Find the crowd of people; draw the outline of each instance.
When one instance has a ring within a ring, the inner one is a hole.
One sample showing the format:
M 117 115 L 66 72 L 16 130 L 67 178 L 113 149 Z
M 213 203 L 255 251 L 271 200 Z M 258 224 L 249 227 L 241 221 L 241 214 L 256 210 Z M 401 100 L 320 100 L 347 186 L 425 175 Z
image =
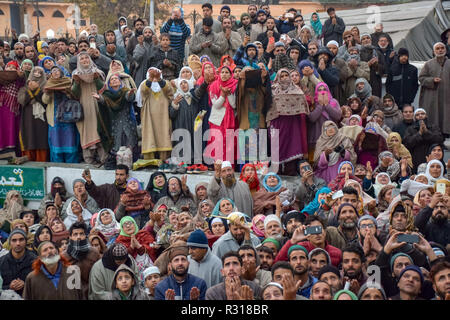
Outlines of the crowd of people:
M 392 40 L 379 23 L 372 34 L 360 33 L 357 27 L 348 28 L 332 7 L 327 10 L 329 18 L 322 24 L 317 13 L 312 13 L 309 26 L 297 9 L 290 9 L 278 19 L 271 16 L 269 6 L 250 5 L 237 21 L 226 4 L 215 19 L 211 3 L 202 4 L 203 18 L 192 31 L 185 22 L 182 8 L 175 7 L 158 34 L 141 19 L 134 20 L 132 29 L 125 16 L 119 19 L 117 30 L 110 29 L 101 35 L 94 24 L 75 41 L 62 38 L 45 42 L 22 34 L 10 44 L 0 44 L 0 152 L 27 156 L 29 160 L 73 163 L 110 164 L 115 168 L 115 182 L 96 186 L 88 169 L 68 187 L 60 176 L 51 180 L 51 192 L 44 196 L 38 210 L 29 210 L 18 191 L 9 191 L 0 214 L 0 299 L 179 300 L 450 300 L 449 223 L 450 192 L 449 163 L 443 160 L 450 132 L 450 28 L 433 47 L 434 57 L 425 63 L 420 72 L 409 62 L 406 48 L 395 51 Z M 172 141 L 171 133 L 181 128 L 193 138 L 182 141 L 194 150 L 195 136 L 200 133 L 202 160 L 196 163 L 193 154 L 185 166 L 189 170 L 211 170 L 213 175 L 190 190 L 186 177 L 166 176 L 169 158 L 178 141 Z M 134 159 L 167 161 L 145 182 L 131 177 L 131 167 L 118 162 L 116 155 L 126 146 Z M 279 147 L 270 154 L 280 170 L 261 174 L 260 165 L 248 156 L 248 149 L 264 140 Z M 292 189 L 280 175 L 297 176 Z M 382 96 L 382 77 L 386 77 L 386 94 Z M 420 86 L 419 106 L 412 105 Z M 227 140 L 229 130 L 239 132 Z M 74 270 L 80 281 L 71 281 Z

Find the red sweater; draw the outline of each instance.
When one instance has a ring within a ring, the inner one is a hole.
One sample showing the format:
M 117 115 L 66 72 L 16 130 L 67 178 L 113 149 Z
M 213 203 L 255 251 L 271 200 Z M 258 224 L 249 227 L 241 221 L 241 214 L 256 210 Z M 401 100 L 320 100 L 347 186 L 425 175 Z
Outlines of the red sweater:
M 332 265 L 338 268 L 342 258 L 342 254 L 341 250 L 333 246 L 329 245 L 325 242 L 325 251 L 327 251 L 330 257 Z M 289 248 L 293 245 L 289 239 L 278 253 L 274 262 L 281 261 L 288 261 L 288 252 Z M 303 241 L 305 242 L 299 242 L 298 245 L 305 247 L 310 253 L 313 249 L 317 248 L 308 241 Z

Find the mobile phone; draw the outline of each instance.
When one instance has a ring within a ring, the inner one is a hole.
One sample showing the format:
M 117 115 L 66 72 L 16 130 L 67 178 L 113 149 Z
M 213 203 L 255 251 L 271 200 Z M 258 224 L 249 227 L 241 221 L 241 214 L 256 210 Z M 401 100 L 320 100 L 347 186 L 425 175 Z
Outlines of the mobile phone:
M 339 198 L 343 197 L 343 192 L 344 191 L 341 190 L 337 191 L 337 192 L 333 194 L 332 199 L 335 200 Z
M 304 165 L 304 170 L 307 171 L 312 171 L 312 169 L 310 165 L 306 165 L 305 167 Z
M 269 37 L 269 42 L 268 40 L 269 44 L 271 44 L 275 43 L 275 41 L 274 37 Z
M 402 234 L 397 236 L 397 242 L 417 243 L 419 243 L 419 236 L 412 234 Z
M 86 175 L 90 175 L 90 171 L 89 167 L 86 167 L 84 170 L 84 174 Z
M 288 200 L 284 200 L 286 201 L 283 201 L 282 205 L 285 206 L 289 206 L 290 202 Z
M 291 13 L 286 13 L 285 16 L 287 18 L 292 18 L 295 16 Z
M 282 36 L 281 34 L 280 40 L 286 40 L 286 36 L 284 33 Z
M 307 235 L 321 234 L 322 232 L 322 227 L 320 226 L 311 226 L 306 228 L 304 234 Z
M 91 42 L 90 44 L 90 48 L 96 49 L 96 43 L 95 42 Z
M 436 192 L 438 192 L 442 194 L 443 195 L 447 194 L 446 193 L 446 184 L 444 183 L 437 183 L 436 186 Z

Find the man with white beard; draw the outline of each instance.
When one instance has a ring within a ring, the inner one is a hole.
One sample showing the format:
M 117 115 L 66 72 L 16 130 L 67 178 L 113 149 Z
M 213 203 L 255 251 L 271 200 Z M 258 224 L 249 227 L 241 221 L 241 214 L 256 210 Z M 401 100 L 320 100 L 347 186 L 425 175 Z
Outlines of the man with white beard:
M 25 281 L 24 291 L 23 296 L 24 300 L 82 300 L 81 282 L 79 269 L 71 266 L 65 259 L 60 257 L 56 245 L 50 241 L 44 241 L 39 246 L 37 250 L 39 256 L 33 264 L 33 271 L 29 273 Z
M 240 180 L 236 180 L 231 163 L 227 161 L 216 160 L 214 165 L 215 173 L 210 182 L 208 188 L 208 197 L 215 203 L 223 198 L 229 198 L 234 201 L 236 208 L 250 217 L 253 217 L 253 200 L 248 184 Z
M 450 59 L 446 57 L 446 48 L 445 44 L 441 42 L 437 42 L 433 47 L 433 51 L 435 57 L 425 63 L 419 74 L 419 82 L 421 86 L 420 92 L 419 105 L 426 110 L 429 120 L 436 125 L 438 125 L 446 140 L 444 143 L 448 149 L 450 146 L 450 90 L 447 89 L 450 88 Z
M 281 245 L 282 246 L 285 244 L 288 239 L 282 235 L 284 231 L 283 232 L 282 224 L 280 219 L 277 215 L 273 214 L 269 214 L 271 215 L 267 215 L 264 221 L 264 234 L 266 239 L 271 238 L 277 240 Z

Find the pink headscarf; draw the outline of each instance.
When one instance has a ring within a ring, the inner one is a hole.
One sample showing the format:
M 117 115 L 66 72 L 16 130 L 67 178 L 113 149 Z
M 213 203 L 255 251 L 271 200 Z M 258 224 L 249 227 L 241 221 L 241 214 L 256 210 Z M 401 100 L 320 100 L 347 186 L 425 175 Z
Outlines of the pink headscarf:
M 339 104 L 336 99 L 334 99 L 329 89 L 328 85 L 324 82 L 320 82 L 316 85 L 315 90 L 314 102 L 317 104 L 318 104 L 318 95 L 319 97 L 318 89 L 322 86 L 324 86 L 327 92 L 329 103 L 333 109 L 334 108 L 338 109 L 340 108 Z M 322 114 L 328 121 L 330 118 L 327 112 L 323 110 Z
M 264 222 L 265 218 L 266 217 L 262 214 L 257 214 L 257 215 L 253 217 L 252 222 L 252 226 L 251 228 L 255 234 L 259 237 L 264 237 L 264 231 L 259 229 L 256 225 L 257 222 L 262 221 Z

